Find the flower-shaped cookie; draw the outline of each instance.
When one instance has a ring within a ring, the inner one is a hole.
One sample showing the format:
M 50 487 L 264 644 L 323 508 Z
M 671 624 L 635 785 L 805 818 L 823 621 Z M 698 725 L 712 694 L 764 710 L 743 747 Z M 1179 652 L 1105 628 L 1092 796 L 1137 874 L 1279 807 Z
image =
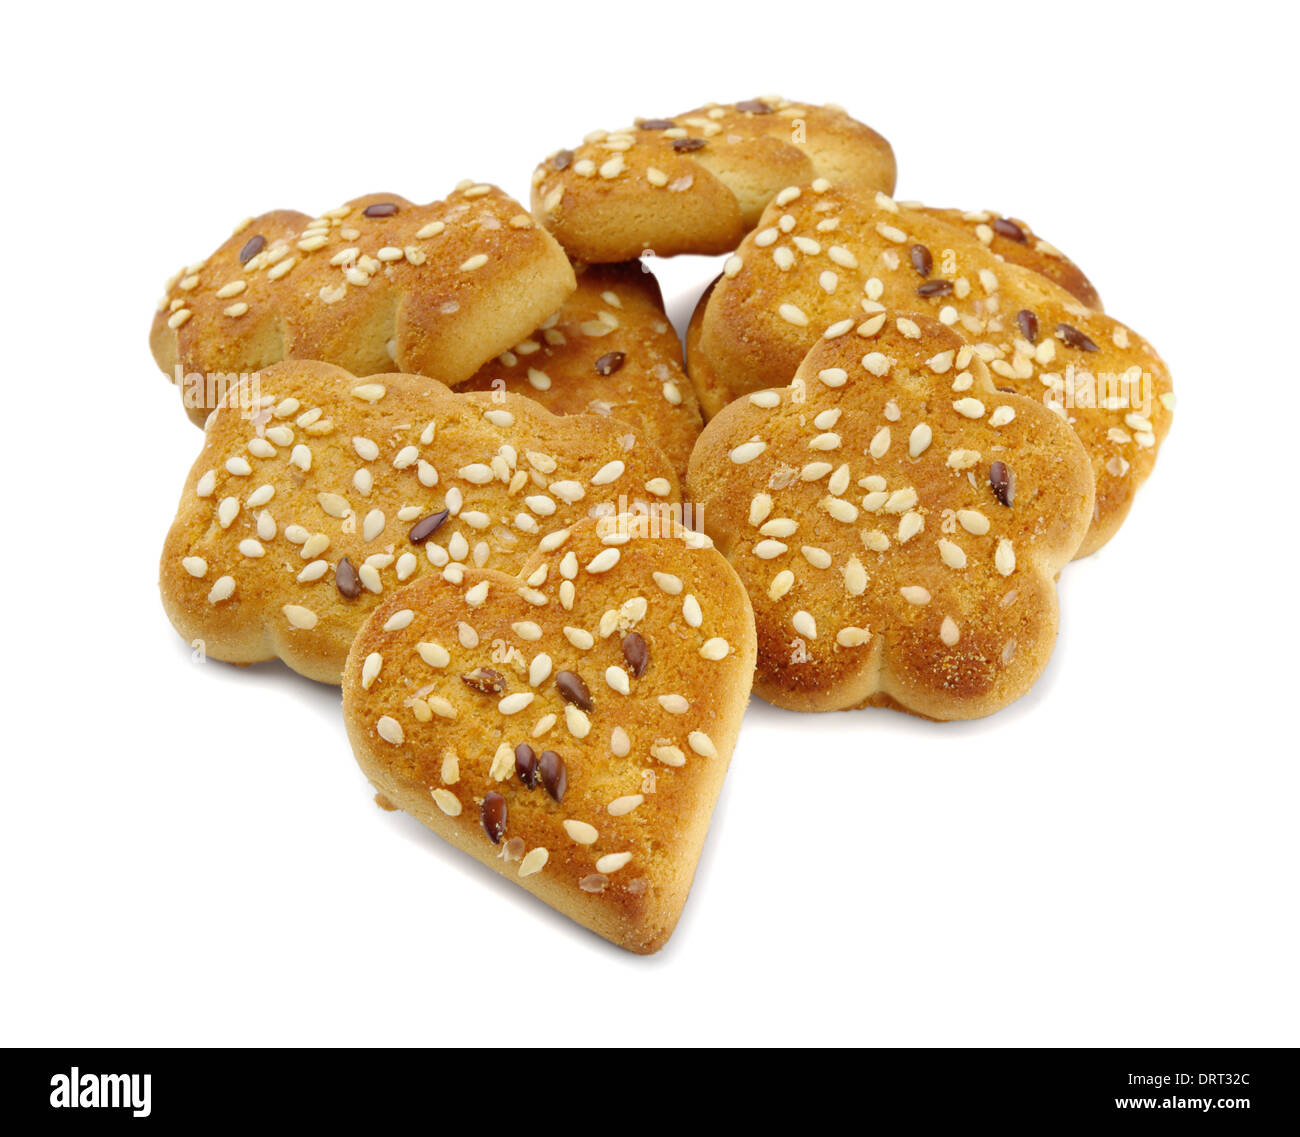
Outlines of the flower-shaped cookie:
M 575 259 L 587 262 L 612 262 L 632 259 L 649 249 L 662 256 L 686 253 L 713 254 L 733 250 L 781 187 L 825 174 L 863 189 L 892 192 L 896 172 L 892 149 L 884 138 L 837 107 L 798 103 L 774 96 L 726 105 L 712 104 L 669 118 L 641 119 L 624 130 L 592 132 L 577 149 L 553 152 L 533 173 L 533 214 L 551 230 Z
M 425 574 L 457 571 L 461 565 L 490 566 L 512 573 L 536 551 L 558 547 L 571 525 L 586 517 L 674 501 L 679 493 L 673 468 L 658 451 L 634 438 L 623 424 L 597 415 L 556 417 L 529 399 L 509 394 L 455 393 L 421 376 L 388 373 L 361 379 L 329 363 L 288 361 L 268 368 L 231 393 L 209 421 L 204 445 L 188 479 L 161 558 L 160 585 L 167 613 L 180 634 L 216 659 L 245 664 L 280 656 L 294 670 L 319 681 L 337 683 L 355 631 L 385 592 Z
M 398 370 L 422 374 L 451 385 L 469 378 L 480 365 L 525 337 L 555 310 L 574 287 L 573 269 L 552 236 L 535 224 L 519 203 L 493 186 L 464 182 L 445 200 L 417 206 L 394 194 L 371 194 L 315 217 L 281 210 L 244 221 L 211 256 L 180 271 L 169 281 L 153 322 L 150 344 L 159 367 L 179 386 L 189 416 L 200 425 L 230 381 L 289 357 L 337 363 L 358 375 Z
M 1110 316 L 1087 308 L 1048 277 L 998 256 L 975 233 L 925 212 L 903 209 L 883 194 L 867 195 L 821 181 L 781 191 L 760 224 L 728 261 L 688 342 L 688 368 L 706 415 L 748 391 L 787 383 L 805 354 L 820 338 L 874 327 L 886 311 L 921 311 L 962 334 L 989 366 L 998 386 L 1046 403 L 1075 429 L 1091 458 L 1096 485 L 1096 515 L 1079 555 L 1093 552 L 1117 532 L 1142 482 L 1148 477 L 1172 419 L 1173 395 L 1169 372 L 1149 343 Z
M 545 551 L 537 550 L 514 576 L 475 567 L 424 579 L 385 598 L 358 634 L 347 662 L 342 690 L 347 728 L 359 763 L 383 799 L 415 816 L 447 840 L 597 933 L 634 952 L 653 953 L 669 938 L 687 895 L 749 693 L 755 655 L 753 619 L 744 590 L 728 563 L 702 536 L 646 514 L 581 522 Z
M 532 335 L 489 363 L 459 389 L 502 389 L 530 396 L 556 414 L 593 413 L 613 416 L 635 427 L 645 439 L 663 451 L 681 476 L 703 423 L 694 391 L 683 371 L 681 344 L 665 313 L 658 283 L 639 261 L 622 264 L 589 266 L 579 270 L 577 291 Z
M 815 711 L 884 704 L 936 719 L 974 718 L 996 711 L 1027 691 L 1047 663 L 1057 629 L 1056 575 L 1074 554 L 1092 517 L 1093 491 L 1087 456 L 1069 427 L 1039 402 L 995 389 L 979 356 L 953 332 L 928 317 L 890 315 L 869 338 L 851 334 L 823 341 L 807 355 L 790 387 L 757 392 L 726 407 L 706 426 L 690 462 L 687 494 L 702 511 L 705 528 L 737 570 L 753 602 L 760 646 L 755 693 L 785 708 Z
M 962 228 L 1002 260 L 1030 269 L 1052 280 L 1072 295 L 1084 306 L 1100 312 L 1104 309 L 1101 299 L 1093 284 L 1076 264 L 1052 244 L 1039 237 L 1028 223 L 1018 218 L 1011 218 L 986 210 L 969 211 L 925 206 L 920 202 L 898 202 L 901 209 L 917 210 Z

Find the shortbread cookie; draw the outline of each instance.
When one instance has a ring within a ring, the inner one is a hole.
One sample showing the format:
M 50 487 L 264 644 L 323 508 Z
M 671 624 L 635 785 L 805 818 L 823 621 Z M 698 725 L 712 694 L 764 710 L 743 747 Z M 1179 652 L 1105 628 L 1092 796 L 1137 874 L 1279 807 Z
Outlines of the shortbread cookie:
M 529 399 L 514 395 L 456 394 L 422 376 L 386 373 L 362 379 L 329 364 L 288 360 L 264 370 L 233 392 L 210 419 L 203 448 L 188 479 L 161 558 L 160 583 L 165 609 L 178 632 L 213 658 L 243 664 L 279 657 L 295 670 L 315 680 L 337 684 L 352 637 L 385 592 L 427 573 L 456 572 L 459 565 L 490 566 L 512 573 L 538 550 L 554 548 L 571 525 L 591 514 L 675 501 L 679 492 L 673 468 L 658 451 L 634 438 L 623 424 L 598 416 L 556 417 Z
M 988 211 L 964 211 L 956 209 L 928 207 L 916 202 L 899 202 L 901 208 L 921 211 L 958 226 L 972 234 L 993 253 L 1004 260 L 1033 270 L 1049 278 L 1072 295 L 1084 306 L 1099 311 L 1103 310 L 1101 298 L 1090 280 L 1074 262 L 1052 244 L 1039 237 L 1025 221 Z
M 348 659 L 342 688 L 347 729 L 360 765 L 383 799 L 415 816 L 445 839 L 610 941 L 640 954 L 659 950 L 669 937 L 684 904 L 748 698 L 755 659 L 753 616 L 744 590 L 728 563 L 704 538 L 658 518 L 621 516 L 572 525 L 566 537 L 533 554 L 515 576 L 479 569 L 428 577 L 384 599 L 359 633 Z
M 973 234 L 927 213 L 902 209 L 884 194 L 863 195 L 821 181 L 780 193 L 756 230 L 727 262 L 688 344 L 688 369 L 707 417 L 735 397 L 753 390 L 787 383 L 805 354 L 821 338 L 847 335 L 866 352 L 873 331 L 883 323 L 885 308 L 923 311 L 962 334 L 988 363 L 998 386 L 1052 405 L 1074 427 L 1091 456 L 1097 487 L 1096 516 L 1079 555 L 1093 552 L 1115 534 L 1149 472 L 1172 419 L 1172 383 L 1164 364 L 1148 342 L 1112 317 L 1087 308 L 1042 274 L 1000 259 Z
M 574 288 L 573 270 L 557 243 L 513 199 L 493 186 L 464 182 L 445 200 L 417 206 L 393 194 L 371 194 L 314 218 L 291 211 L 275 211 L 241 223 L 230 238 L 207 259 L 188 266 L 169 281 L 154 320 L 150 344 L 159 367 L 179 386 L 190 417 L 200 425 L 232 376 L 250 373 L 286 358 L 321 359 L 363 375 L 399 369 L 454 384 L 469 378 L 481 364 L 519 341 L 551 314 Z
M 712 104 L 670 118 L 642 119 L 620 131 L 591 133 L 578 148 L 555 151 L 533 172 L 533 214 L 548 227 L 575 259 L 590 262 L 627 261 L 649 250 L 660 256 L 688 253 L 715 254 L 730 251 L 758 220 L 765 206 L 783 186 L 825 175 L 866 190 L 892 192 L 896 173 L 892 149 L 885 139 L 838 107 L 808 105 L 771 97 L 727 105 Z
M 653 275 L 639 262 L 579 268 L 577 291 L 535 333 L 486 365 L 460 389 L 506 390 L 528 395 L 556 414 L 593 413 L 612 416 L 630 424 L 668 457 L 681 476 L 702 424 L 697 398 L 682 368 L 682 346 L 664 311 L 660 289 Z
M 755 693 L 779 706 L 811 712 L 881 704 L 941 720 L 983 717 L 1027 692 L 1048 661 L 1057 629 L 1056 575 L 1078 550 L 1092 516 L 1093 488 L 1087 454 L 1067 425 L 1038 401 L 997 390 L 978 354 L 955 333 L 927 316 L 888 316 L 868 341 L 851 334 L 819 342 L 799 366 L 793 386 L 754 393 L 727 406 L 705 428 L 691 458 L 687 492 L 702 511 L 705 528 L 732 562 L 753 601 L 760 644 Z

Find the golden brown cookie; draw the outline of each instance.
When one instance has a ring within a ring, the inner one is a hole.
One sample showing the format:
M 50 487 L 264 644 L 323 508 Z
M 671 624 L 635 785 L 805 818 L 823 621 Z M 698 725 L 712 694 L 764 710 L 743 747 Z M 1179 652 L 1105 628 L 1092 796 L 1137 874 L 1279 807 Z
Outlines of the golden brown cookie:
M 989 211 L 966 211 L 948 208 L 929 207 L 917 202 L 899 202 L 900 208 L 920 211 L 957 226 L 974 236 L 995 255 L 1008 262 L 1033 270 L 1047 277 L 1073 296 L 1084 306 L 1099 311 L 1104 310 L 1101 299 L 1092 283 L 1078 266 L 1055 246 L 1038 236 L 1026 222 Z
M 999 258 L 974 235 L 927 213 L 902 209 L 884 194 L 864 195 L 820 181 L 777 196 L 757 231 L 729 258 L 688 343 L 688 369 L 706 416 L 747 391 L 786 384 L 805 354 L 821 338 L 843 335 L 863 340 L 884 322 L 885 309 L 918 310 L 953 328 L 976 347 L 1000 387 L 1044 402 L 1073 426 L 1091 456 L 1096 484 L 1096 515 L 1079 555 L 1095 551 L 1118 530 L 1141 483 L 1148 477 L 1173 415 L 1172 385 L 1167 368 L 1148 342 L 1112 317 L 1087 308 L 1042 274 Z
M 613 132 L 595 131 L 575 149 L 554 152 L 533 172 L 533 215 L 551 230 L 574 258 L 588 263 L 631 260 L 649 249 L 661 257 L 685 253 L 714 254 L 730 251 L 757 222 L 765 206 L 782 187 L 824 175 L 866 190 L 892 191 L 896 173 L 893 151 L 885 139 L 835 105 L 818 106 L 771 97 L 726 105 L 712 104 L 666 119 L 639 119 L 634 126 Z
M 464 182 L 445 200 L 417 206 L 394 194 L 371 194 L 315 217 L 281 210 L 243 221 L 213 255 L 178 272 L 168 283 L 152 324 L 151 345 L 158 366 L 179 386 L 189 415 L 200 426 L 224 389 L 246 375 L 286 358 L 319 359 L 363 375 L 398 369 L 452 384 L 468 379 L 480 365 L 524 337 L 557 308 L 574 287 L 573 271 L 561 249 L 515 200 L 493 186 Z
M 160 586 L 167 614 L 180 634 L 215 659 L 244 664 L 279 657 L 301 675 L 336 684 L 354 634 L 385 592 L 423 575 L 458 571 L 458 565 L 489 566 L 512 573 L 537 550 L 555 547 L 572 524 L 590 515 L 675 500 L 679 492 L 673 468 L 660 453 L 631 435 L 623 424 L 598 416 L 556 417 L 529 399 L 514 395 L 456 394 L 422 376 L 382 374 L 362 379 L 328 363 L 290 360 L 259 372 L 212 414 L 201 453 L 190 473 L 161 557 Z
M 469 567 L 460 574 L 428 577 L 384 599 L 364 625 L 349 655 L 343 685 L 345 720 L 358 761 L 382 798 L 416 817 L 442 837 L 601 936 L 638 954 L 656 951 L 667 942 L 685 901 L 748 698 L 755 657 L 753 618 L 744 590 L 724 558 L 703 537 L 652 517 L 622 517 L 574 524 L 563 541 L 533 553 L 514 576 Z
M 681 344 L 664 311 L 660 289 L 653 275 L 640 262 L 580 267 L 576 292 L 536 332 L 484 366 L 459 389 L 505 390 L 527 395 L 557 414 L 591 413 L 608 415 L 628 423 L 667 456 L 681 476 L 702 424 L 697 398 L 683 371 Z
M 760 646 L 754 692 L 779 706 L 810 712 L 883 704 L 937 720 L 990 715 L 1027 691 L 1047 664 L 1057 629 L 1056 575 L 1078 550 L 1092 516 L 1093 486 L 1087 455 L 1068 425 L 1038 401 L 996 390 L 979 355 L 954 332 L 927 316 L 888 316 L 871 336 L 844 335 L 818 343 L 801 364 L 790 387 L 757 392 L 728 405 L 706 426 L 689 464 L 688 493 L 702 511 L 705 528 L 737 570 L 753 602 Z

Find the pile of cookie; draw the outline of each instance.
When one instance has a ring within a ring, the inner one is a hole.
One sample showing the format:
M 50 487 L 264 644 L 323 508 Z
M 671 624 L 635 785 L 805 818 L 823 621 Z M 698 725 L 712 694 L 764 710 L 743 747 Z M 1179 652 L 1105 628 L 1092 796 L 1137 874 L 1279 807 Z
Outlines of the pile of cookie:
M 243 665 L 278 657 L 303 676 L 342 687 L 346 732 L 381 804 L 409 812 L 446 839 L 614 943 L 644 954 L 667 941 L 685 900 L 749 694 L 800 712 L 883 706 L 942 721 L 989 715 L 1025 693 L 1044 669 L 1057 631 L 1056 576 L 1117 532 L 1170 427 L 1173 399 L 1168 371 L 1146 340 L 1108 315 L 1081 269 L 1019 219 L 894 201 L 895 164 L 888 142 L 842 110 L 769 97 L 638 122 L 550 154 L 533 172 L 531 211 L 494 186 L 467 181 L 432 205 L 374 193 L 315 216 L 283 210 L 244 220 L 216 251 L 171 278 L 153 320 L 151 350 L 206 435 L 161 554 L 161 597 L 175 629 L 213 658 Z M 690 321 L 684 357 L 646 255 L 728 254 Z

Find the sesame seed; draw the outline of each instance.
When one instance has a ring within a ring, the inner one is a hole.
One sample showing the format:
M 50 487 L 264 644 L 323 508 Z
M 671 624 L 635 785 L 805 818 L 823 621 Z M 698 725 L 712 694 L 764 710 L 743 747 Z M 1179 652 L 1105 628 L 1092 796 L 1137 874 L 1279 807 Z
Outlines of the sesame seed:
M 432 790 L 432 798 L 442 812 L 448 816 L 454 817 L 460 815 L 462 811 L 461 803 L 454 793 L 442 787 L 438 787 Z
M 685 765 L 686 760 L 685 755 L 681 749 L 666 743 L 659 742 L 651 746 L 651 755 L 659 761 L 671 767 L 680 767 Z
M 565 819 L 562 824 L 569 837 L 579 844 L 588 845 L 594 844 L 598 838 L 598 831 L 589 823 L 574 819 Z
M 972 419 L 982 418 L 985 412 L 984 404 L 978 399 L 971 397 L 965 397 L 954 402 L 953 407 L 957 412 L 965 417 Z
M 376 722 L 376 731 L 381 738 L 393 745 L 401 745 L 404 740 L 404 731 L 399 722 L 390 716 L 384 715 Z
M 578 739 L 584 739 L 589 733 L 592 726 L 586 713 L 576 706 L 569 703 L 564 709 L 566 726 L 572 735 Z
M 792 625 L 799 634 L 809 639 L 815 639 L 817 635 L 817 628 L 815 619 L 808 611 L 800 609 L 792 618 Z
M 459 266 L 461 271 L 467 272 L 476 270 L 484 266 L 488 261 L 488 255 L 481 253 L 472 256 L 466 260 Z
M 513 715 L 527 708 L 534 700 L 536 696 L 533 692 L 516 692 L 505 696 L 498 703 L 498 709 L 502 715 Z
M 623 475 L 626 468 L 624 463 L 620 460 L 613 460 L 602 466 L 591 478 L 591 485 L 606 485 L 613 482 Z
M 1001 575 L 1008 576 L 1014 572 L 1016 565 L 1016 560 L 1013 546 L 1010 540 L 1003 538 L 998 543 L 995 553 L 995 566 Z
M 729 456 L 731 461 L 736 464 L 745 464 L 756 458 L 766 450 L 768 444 L 760 440 L 752 440 L 734 447 L 730 452 Z
M 364 690 L 369 690 L 373 683 L 380 673 L 384 659 L 379 652 L 372 652 L 365 658 L 362 669 L 361 685 Z
M 402 630 L 409 626 L 414 617 L 414 612 L 410 609 L 401 609 L 390 616 L 383 626 L 383 630 L 388 631 L 395 631 Z
M 796 306 L 787 302 L 779 305 L 778 313 L 782 319 L 795 326 L 803 327 L 809 325 L 809 320 L 806 314 Z
M 632 852 L 618 852 L 604 855 L 597 860 L 595 866 L 596 871 L 601 874 L 608 874 L 618 871 L 627 865 L 632 859 Z
M 310 609 L 299 605 L 287 604 L 282 606 L 282 610 L 290 625 L 298 629 L 309 630 L 315 627 L 318 621 L 318 615 Z
M 958 642 L 960 638 L 960 633 L 957 625 L 953 619 L 949 616 L 945 616 L 941 625 L 940 634 L 941 641 L 946 645 L 950 647 L 955 646 Z
M 949 567 L 955 569 L 964 569 L 967 564 L 966 554 L 960 547 L 953 542 L 945 538 L 941 538 L 937 543 L 941 559 Z
M 522 857 L 517 874 L 521 877 L 534 875 L 543 869 L 548 859 L 548 852 L 545 848 L 539 847 L 531 850 Z
M 788 592 L 794 583 L 794 574 L 789 570 L 782 570 L 773 578 L 768 590 L 769 598 L 774 601 L 778 600 Z
M 612 546 L 604 549 L 594 557 L 586 566 L 587 571 L 596 574 L 606 572 L 617 564 L 620 558 L 620 551 Z
M 726 657 L 730 650 L 730 645 L 723 637 L 715 637 L 706 641 L 699 650 L 699 654 L 704 658 L 713 661 L 718 661 Z
M 930 592 L 922 586 L 905 586 L 900 589 L 901 596 L 910 603 L 918 606 L 928 604 L 931 598 Z

